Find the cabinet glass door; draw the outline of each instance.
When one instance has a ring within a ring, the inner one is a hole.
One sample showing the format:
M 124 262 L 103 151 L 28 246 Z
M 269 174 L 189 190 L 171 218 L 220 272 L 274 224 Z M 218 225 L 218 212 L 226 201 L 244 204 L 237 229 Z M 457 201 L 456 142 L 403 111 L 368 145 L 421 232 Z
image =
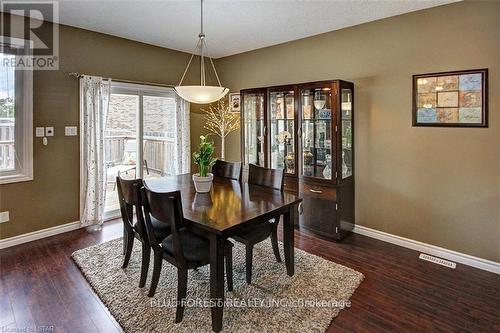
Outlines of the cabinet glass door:
M 301 98 L 302 116 L 302 134 L 301 132 L 303 150 L 302 157 L 302 167 L 303 176 L 319 178 L 331 180 L 333 176 L 335 157 L 331 155 L 334 152 L 335 144 L 332 134 L 332 107 L 331 88 L 327 87 L 320 88 L 302 89 L 300 94 Z
M 341 118 L 342 140 L 342 153 L 341 157 L 342 165 L 342 179 L 352 176 L 353 170 L 352 162 L 353 160 L 353 149 L 352 140 L 353 136 L 352 129 L 352 114 L 353 110 L 352 105 L 352 89 L 341 89 Z
M 295 130 L 294 123 L 295 105 L 294 90 L 288 91 L 270 92 L 269 96 L 270 118 L 270 167 L 274 169 L 284 169 L 287 174 L 295 174 L 296 167 L 295 164 Z
M 243 98 L 244 140 L 244 162 L 247 166 L 250 163 L 262 166 L 265 166 L 265 117 L 264 113 L 265 93 L 244 93 Z

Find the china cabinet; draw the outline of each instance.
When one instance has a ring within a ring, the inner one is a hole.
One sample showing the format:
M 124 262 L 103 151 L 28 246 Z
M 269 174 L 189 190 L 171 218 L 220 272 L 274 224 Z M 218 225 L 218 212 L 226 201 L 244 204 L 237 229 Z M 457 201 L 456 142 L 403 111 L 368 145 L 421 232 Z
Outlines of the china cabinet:
M 300 206 L 296 226 L 334 240 L 340 240 L 354 228 L 354 123 L 353 84 L 342 80 L 325 81 L 241 90 L 242 106 L 242 159 L 245 165 L 251 163 L 267 167 L 284 169 L 286 173 L 285 190 L 299 193 L 304 200 Z

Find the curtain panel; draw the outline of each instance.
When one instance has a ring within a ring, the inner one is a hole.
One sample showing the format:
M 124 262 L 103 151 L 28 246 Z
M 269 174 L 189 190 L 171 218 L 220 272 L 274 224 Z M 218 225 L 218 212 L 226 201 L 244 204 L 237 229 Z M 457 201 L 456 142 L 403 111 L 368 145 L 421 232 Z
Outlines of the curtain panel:
M 190 173 L 191 165 L 191 157 L 190 134 L 190 103 L 176 95 L 176 116 L 177 130 L 176 147 L 174 157 L 174 161 L 176 174 L 181 174 Z
M 104 142 L 106 119 L 109 105 L 111 85 L 110 80 L 104 80 L 100 77 L 84 76 L 80 78 L 80 140 L 81 158 L 80 169 L 80 221 L 83 226 L 94 226 L 98 230 L 103 222 L 105 198 L 106 196 L 106 167 L 104 153 Z

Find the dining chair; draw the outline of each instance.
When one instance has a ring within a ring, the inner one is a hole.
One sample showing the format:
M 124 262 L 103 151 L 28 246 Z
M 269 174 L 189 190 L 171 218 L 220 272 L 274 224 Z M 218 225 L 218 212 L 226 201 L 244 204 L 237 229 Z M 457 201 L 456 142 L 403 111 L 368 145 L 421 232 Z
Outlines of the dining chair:
M 139 209 L 145 211 L 139 215 L 144 219 L 147 235 L 154 254 L 153 276 L 148 296 L 153 298 L 158 284 L 163 260 L 165 260 L 177 268 L 178 280 L 177 305 L 175 323 L 182 322 L 184 307 L 182 300 L 186 298 L 188 269 L 196 269 L 210 263 L 210 244 L 208 239 L 188 229 L 184 224 L 183 212 L 180 191 L 161 193 L 152 191 L 144 184 L 138 195 L 142 203 Z M 233 290 L 232 261 L 232 253 L 233 243 L 226 239 L 224 246 L 224 252 L 226 268 L 226 275 L 229 292 Z M 162 241 L 157 238 L 152 225 L 153 218 L 169 224 L 172 233 Z
M 122 268 L 127 268 L 131 255 L 135 237 L 142 243 L 142 250 L 141 273 L 139 285 L 140 288 L 144 287 L 146 281 L 150 259 L 150 247 L 144 223 L 138 216 L 140 202 L 137 193 L 137 187 L 142 187 L 143 181 L 140 179 L 127 180 L 117 177 L 116 182 L 121 214 L 123 222 L 124 232 L 124 252 L 125 256 L 123 261 Z M 151 219 L 152 227 L 157 238 L 162 240 L 170 234 L 170 226 L 155 219 Z M 135 220 L 133 212 L 135 207 L 136 215 Z
M 226 178 L 234 180 L 241 181 L 242 171 L 242 162 L 228 162 L 220 160 L 217 160 L 212 168 L 212 172 L 214 176 Z
M 246 283 L 251 285 L 253 255 L 253 249 L 254 245 L 263 241 L 269 237 L 271 238 L 272 248 L 277 261 L 281 263 L 281 259 L 278 246 L 277 231 L 280 216 L 276 216 L 270 220 L 264 220 L 255 225 L 248 227 L 242 229 L 232 236 L 232 238 L 244 244 L 246 248 Z M 276 190 L 283 191 L 284 173 L 284 169 L 271 169 L 249 164 L 248 180 L 248 184 L 262 186 Z

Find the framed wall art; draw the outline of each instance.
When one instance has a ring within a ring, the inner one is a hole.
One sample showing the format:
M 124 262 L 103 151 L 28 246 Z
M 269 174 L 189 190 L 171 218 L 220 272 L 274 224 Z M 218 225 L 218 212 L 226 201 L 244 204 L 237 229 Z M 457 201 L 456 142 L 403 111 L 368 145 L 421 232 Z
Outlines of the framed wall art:
M 229 96 L 229 100 L 230 110 L 233 112 L 240 112 L 241 108 L 241 100 L 240 93 L 230 93 Z
M 488 123 L 488 96 L 487 92 L 488 76 L 488 69 L 478 69 L 476 70 L 470 70 L 436 73 L 413 75 L 413 106 L 412 108 L 413 126 L 470 127 L 487 127 Z

